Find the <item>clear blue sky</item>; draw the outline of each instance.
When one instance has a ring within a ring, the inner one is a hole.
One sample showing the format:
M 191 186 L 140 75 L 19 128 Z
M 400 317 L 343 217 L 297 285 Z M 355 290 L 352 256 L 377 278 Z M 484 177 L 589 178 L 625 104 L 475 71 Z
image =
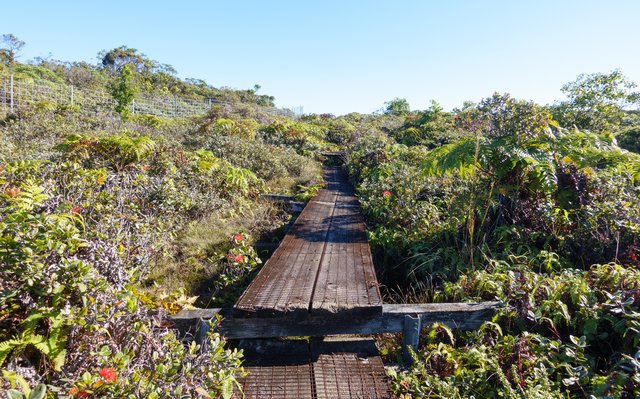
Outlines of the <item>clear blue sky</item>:
M 69 61 L 97 62 L 96 55 L 100 50 L 125 45 L 136 48 L 155 60 L 175 66 L 182 78 L 201 78 L 213 85 L 245 89 L 260 83 L 262 93 L 274 95 L 278 106 L 304 106 L 305 112 L 344 114 L 351 111 L 371 112 L 382 107 L 384 102 L 397 97 L 406 98 L 414 109 L 425 109 L 433 98 L 448 109 L 461 105 L 464 100 L 477 101 L 495 92 L 508 92 L 516 97 L 547 104 L 561 97 L 560 87 L 581 73 L 606 72 L 619 68 L 636 83 L 640 83 L 640 0 L 532 0 L 528 1 L 398 0 L 330 0 L 120 1 L 59 1 L 5 0 L 1 8 L 0 33 L 13 33 L 27 43 L 20 59 L 25 61 L 37 56 Z

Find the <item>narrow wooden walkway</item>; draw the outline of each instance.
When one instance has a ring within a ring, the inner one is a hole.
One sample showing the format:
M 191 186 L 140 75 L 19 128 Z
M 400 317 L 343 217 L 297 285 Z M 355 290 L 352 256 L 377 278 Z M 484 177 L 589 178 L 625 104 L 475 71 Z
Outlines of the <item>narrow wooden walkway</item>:
M 339 168 L 326 168 L 325 173 L 326 186 L 306 206 L 285 238 L 235 305 L 235 310 L 254 316 L 302 319 L 326 315 L 357 316 L 382 314 L 382 302 L 363 219 L 358 202 L 344 172 Z M 391 398 L 383 364 L 373 341 L 312 342 L 286 341 L 244 341 L 246 357 L 245 366 L 249 374 L 241 382 L 245 398 L 283 398 L 333 399 L 340 398 Z
M 259 316 L 272 316 L 280 314 L 298 315 L 331 313 L 350 314 L 381 314 L 382 302 L 369 245 L 366 236 L 364 220 L 360 212 L 359 204 L 345 175 L 340 168 L 327 168 L 325 172 L 326 186 L 309 202 L 275 252 L 237 302 L 235 309 Z

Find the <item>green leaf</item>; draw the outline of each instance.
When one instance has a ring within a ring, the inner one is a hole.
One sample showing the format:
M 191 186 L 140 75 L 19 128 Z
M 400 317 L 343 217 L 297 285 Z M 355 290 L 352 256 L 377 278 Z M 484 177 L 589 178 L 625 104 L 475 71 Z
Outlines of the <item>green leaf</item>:
M 28 399 L 43 399 L 46 393 L 46 385 L 42 384 L 38 384 L 31 392 L 28 397 Z
M 3 378 L 9 382 L 12 387 L 20 386 L 24 392 L 29 392 L 30 386 L 28 382 L 22 376 L 15 372 L 7 370 L 2 370 L 2 374 Z
M 25 398 L 23 394 L 21 392 L 14 389 L 10 389 L 6 391 L 6 398 L 9 399 L 23 399 Z
M 598 320 L 596 319 L 589 319 L 585 321 L 583 328 L 583 332 L 585 336 L 589 337 L 593 337 L 597 334 L 598 324 Z

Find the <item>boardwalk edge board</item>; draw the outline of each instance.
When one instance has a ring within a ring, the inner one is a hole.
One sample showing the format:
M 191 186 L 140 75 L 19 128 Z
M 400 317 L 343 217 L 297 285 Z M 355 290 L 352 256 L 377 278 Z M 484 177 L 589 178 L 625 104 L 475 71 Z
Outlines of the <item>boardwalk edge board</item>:
M 346 335 L 359 334 L 366 335 L 404 332 L 405 316 L 419 317 L 422 329 L 436 322 L 443 323 L 453 328 L 465 330 L 476 329 L 500 307 L 500 302 L 477 302 L 475 303 L 405 304 L 386 304 L 381 306 L 382 310 L 381 314 L 353 316 L 335 314 L 311 315 L 305 318 L 295 317 L 275 317 L 271 318 L 241 317 L 244 315 L 233 308 L 211 309 L 198 309 L 184 310 L 171 317 L 174 322 L 185 327 L 193 328 L 199 325 L 198 330 L 208 328 L 209 322 L 217 317 L 222 317 L 217 330 L 229 339 L 246 339 L 303 336 L 317 337 L 331 335 Z

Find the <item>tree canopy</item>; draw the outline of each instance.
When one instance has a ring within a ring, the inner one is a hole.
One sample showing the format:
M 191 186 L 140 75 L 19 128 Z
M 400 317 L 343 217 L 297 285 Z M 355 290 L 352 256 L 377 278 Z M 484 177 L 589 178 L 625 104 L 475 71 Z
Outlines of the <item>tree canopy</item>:
M 25 43 L 12 34 L 3 34 L 1 42 L 3 47 L 0 47 L 0 62 L 7 64 L 13 64 L 15 61 L 20 50 L 24 47 Z
M 410 108 L 409 104 L 407 100 L 402 98 L 397 98 L 384 103 L 385 107 L 384 112 L 386 114 L 398 116 L 405 115 L 410 112 Z
M 615 70 L 609 73 L 580 74 L 575 81 L 566 84 L 562 87 L 562 91 L 568 98 L 564 101 L 558 103 L 553 109 L 554 118 L 566 126 L 574 126 L 578 128 L 596 131 L 611 131 L 616 129 L 620 124 L 624 115 L 624 110 L 635 105 L 640 105 L 640 93 L 631 91 L 637 86 L 622 74 L 621 70 Z
M 148 57 L 136 49 L 125 46 L 121 46 L 108 51 L 104 50 L 98 54 L 101 66 L 113 72 L 119 73 L 125 65 L 131 65 L 137 72 L 144 73 L 150 72 L 163 73 L 170 75 L 176 75 L 177 71 L 170 65 L 160 63 Z

